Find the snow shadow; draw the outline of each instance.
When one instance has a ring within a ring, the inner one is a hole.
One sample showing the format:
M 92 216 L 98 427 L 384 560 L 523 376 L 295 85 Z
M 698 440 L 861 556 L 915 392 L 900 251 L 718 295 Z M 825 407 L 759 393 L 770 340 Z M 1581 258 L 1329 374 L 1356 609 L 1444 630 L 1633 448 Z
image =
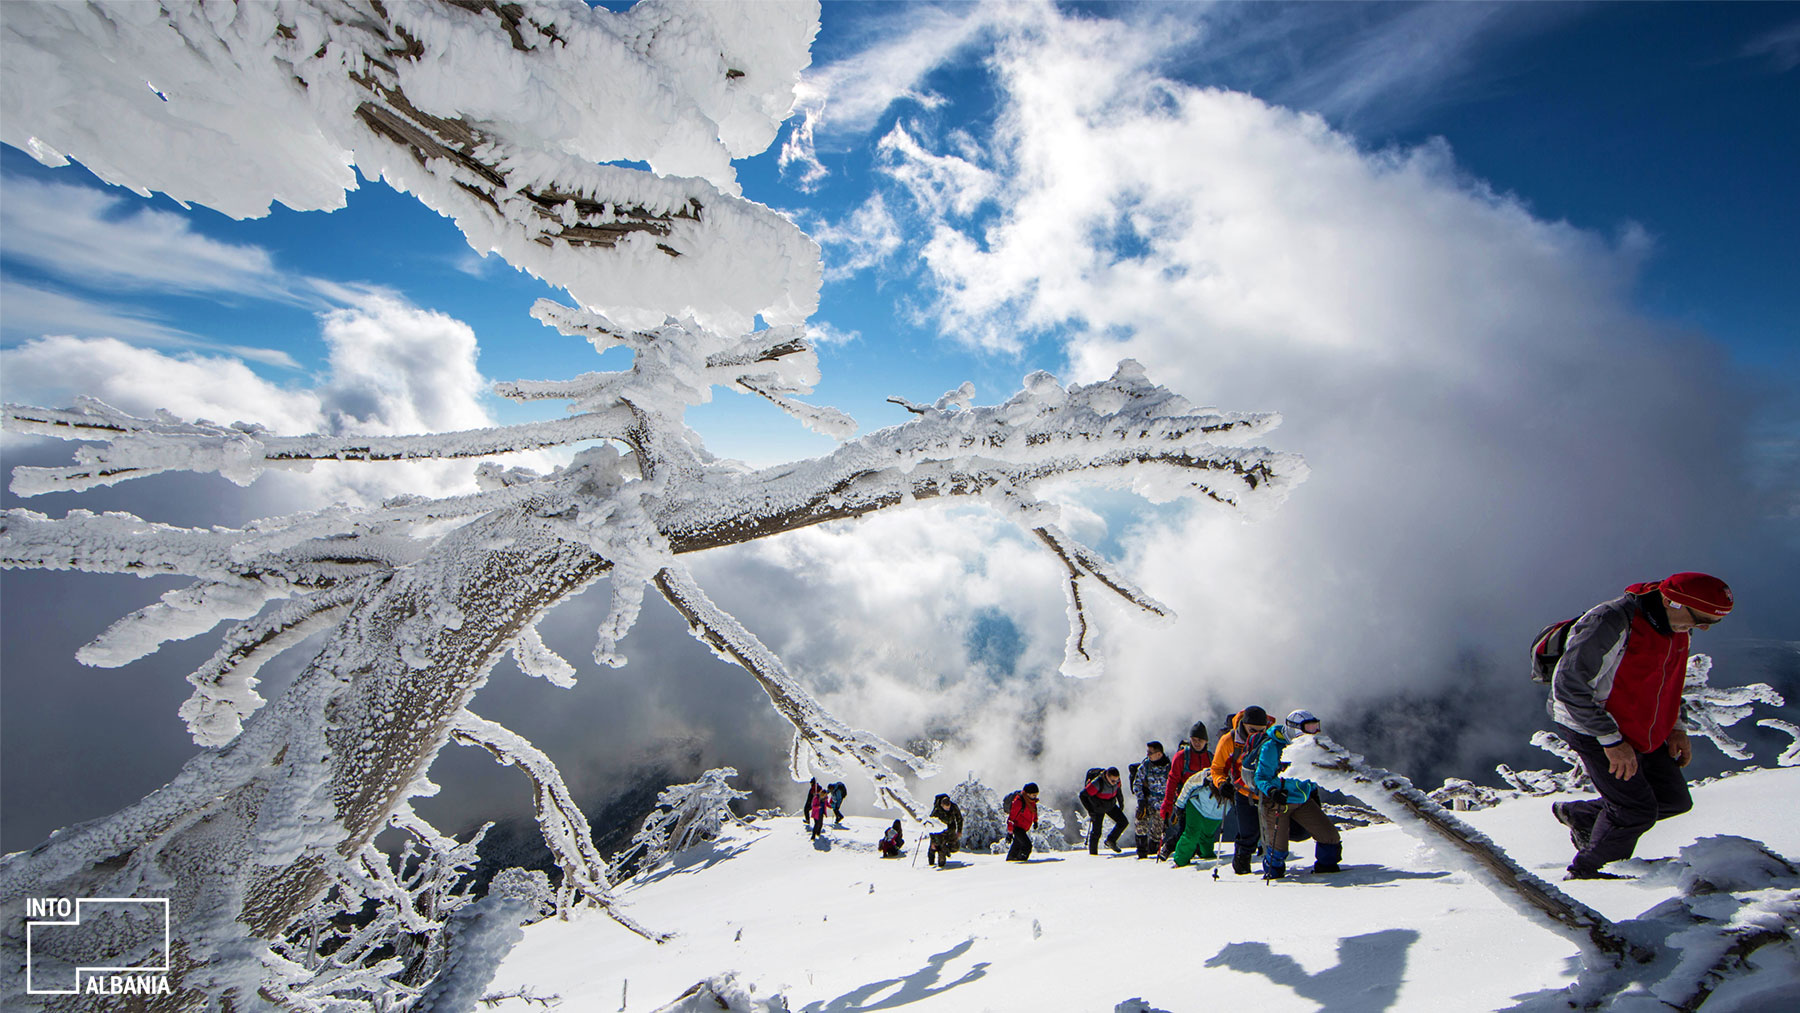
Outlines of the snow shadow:
M 728 843 L 712 842 L 688 848 L 671 857 L 668 864 L 649 873 L 640 875 L 635 881 L 644 886 L 678 874 L 702 872 L 721 862 L 731 859 L 746 850 L 756 840 L 752 838 Z
M 954 981 L 940 983 L 947 963 L 965 954 L 972 948 L 975 939 L 969 938 L 947 950 L 931 955 L 924 966 L 905 977 L 881 980 L 860 986 L 827 1002 L 815 1002 L 803 1007 L 801 1013 L 842 1013 L 895 1008 L 923 1000 L 984 977 L 990 964 L 985 961 L 977 962 Z M 891 994 L 875 1001 L 875 996 L 895 986 L 900 986 Z
M 1275 984 L 1291 988 L 1297 995 L 1320 1004 L 1320 1013 L 1376 1013 L 1392 1007 L 1402 982 L 1409 948 L 1421 937 L 1417 930 L 1393 929 L 1339 939 L 1337 965 L 1310 976 L 1293 957 L 1273 952 L 1265 942 L 1229 943 L 1203 965 L 1209 967 L 1225 967 L 1240 973 L 1262 975 Z
M 1328 874 L 1304 874 L 1303 880 L 1308 886 L 1321 885 L 1340 888 L 1345 887 L 1376 886 L 1406 881 L 1445 878 L 1454 874 L 1449 870 L 1411 871 L 1374 865 L 1364 866 L 1343 866 L 1339 872 Z

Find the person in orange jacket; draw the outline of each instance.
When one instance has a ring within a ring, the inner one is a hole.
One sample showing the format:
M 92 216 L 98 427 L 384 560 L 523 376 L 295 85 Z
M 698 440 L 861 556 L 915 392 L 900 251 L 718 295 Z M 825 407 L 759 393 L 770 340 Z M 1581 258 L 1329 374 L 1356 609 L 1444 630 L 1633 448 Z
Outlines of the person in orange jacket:
M 1260 838 L 1259 796 L 1254 785 L 1244 775 L 1242 766 L 1250 738 L 1271 724 L 1263 707 L 1252 705 L 1232 717 L 1214 748 L 1211 772 L 1214 793 L 1230 804 L 1237 825 L 1234 839 L 1233 872 L 1244 876 L 1252 871 L 1251 863 Z

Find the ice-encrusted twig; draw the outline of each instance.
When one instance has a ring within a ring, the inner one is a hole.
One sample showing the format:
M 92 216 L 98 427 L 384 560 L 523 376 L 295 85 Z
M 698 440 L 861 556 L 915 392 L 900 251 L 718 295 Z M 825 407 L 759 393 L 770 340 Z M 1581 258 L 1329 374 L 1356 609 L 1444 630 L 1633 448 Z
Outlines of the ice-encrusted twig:
M 517 766 L 533 783 L 539 825 L 547 844 L 563 872 L 560 907 L 567 910 L 568 900 L 578 892 L 602 907 L 610 917 L 632 931 L 655 942 L 666 942 L 667 936 L 653 932 L 621 912 L 606 882 L 606 863 L 593 844 L 591 828 L 569 792 L 554 761 L 518 734 L 465 710 L 458 714 L 451 733 L 455 740 L 487 749 L 503 765 Z
M 1622 935 L 1609 919 L 1526 870 L 1485 836 L 1432 801 L 1402 776 L 1370 766 L 1322 734 L 1297 738 L 1282 756 L 1291 763 L 1290 776 L 1315 780 L 1323 787 L 1355 795 L 1488 888 L 1500 899 L 1535 922 L 1574 941 L 1595 962 L 1647 961 L 1651 955 Z
M 1715 687 L 1709 684 L 1714 659 L 1704 653 L 1690 656 L 1682 698 L 1682 716 L 1691 734 L 1709 739 L 1726 755 L 1737 760 L 1751 760 L 1752 754 L 1746 743 L 1730 735 L 1724 729 L 1750 715 L 1757 703 L 1779 708 L 1784 705 L 1784 697 L 1767 683 L 1756 683 L 1735 687 Z
M 223 745 L 240 733 L 243 721 L 265 702 L 255 691 L 256 673 L 272 658 L 333 624 L 356 600 L 368 585 L 354 582 L 294 600 L 266 616 L 240 624 L 227 633 L 221 646 L 205 664 L 187 677 L 195 690 L 179 711 L 196 743 L 203 746 Z
M 1175 618 L 1172 610 L 1144 592 L 1092 550 L 1069 536 L 1058 525 L 1048 524 L 1033 528 L 1033 532 L 1059 557 L 1067 572 L 1064 588 L 1068 604 L 1070 631 L 1065 648 L 1064 674 L 1080 676 L 1097 673 L 1098 659 L 1089 649 L 1088 640 L 1090 624 L 1082 593 L 1082 581 L 1092 579 L 1144 613 L 1166 620 Z
M 75 440 L 105 440 L 104 447 L 82 447 L 75 455 L 81 466 L 62 468 L 15 467 L 10 489 L 20 497 L 62 491 L 82 491 L 170 471 L 214 472 L 237 484 L 246 486 L 266 470 L 320 461 L 402 461 L 482 457 L 619 436 L 620 418 L 617 414 L 593 413 L 562 419 L 464 431 L 397 436 L 274 436 L 259 428 L 136 418 L 92 399 L 70 411 L 7 404 L 0 419 L 8 430 Z
M 886 766 L 883 756 L 902 761 L 920 777 L 936 774 L 937 766 L 867 731 L 853 730 L 828 713 L 787 671 L 780 659 L 731 615 L 713 603 L 680 563 L 660 571 L 654 581 L 665 598 L 688 620 L 692 633 L 721 657 L 740 665 L 760 683 L 777 710 L 794 725 L 813 754 L 835 764 L 843 761 L 860 769 L 874 787 L 878 808 L 898 808 L 917 821 L 938 827 L 928 808 L 913 798 L 900 776 Z M 800 762 L 796 758 L 794 775 L 801 780 Z
M 1758 720 L 1757 724 L 1787 734 L 1792 740 L 1777 758 L 1777 764 L 1783 767 L 1800 766 L 1800 725 L 1780 719 L 1767 718 Z

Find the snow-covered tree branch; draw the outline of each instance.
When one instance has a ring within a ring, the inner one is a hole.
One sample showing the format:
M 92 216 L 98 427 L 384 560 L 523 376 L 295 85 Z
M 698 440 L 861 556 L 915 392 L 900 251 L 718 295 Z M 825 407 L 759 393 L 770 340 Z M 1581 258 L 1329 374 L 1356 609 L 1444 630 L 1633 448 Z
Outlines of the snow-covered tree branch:
M 174 908 L 176 993 L 154 1008 L 253 1004 L 253 996 L 302 989 L 274 949 L 354 867 L 377 889 L 386 883 L 366 860 L 377 834 L 407 814 L 445 743 L 476 743 L 530 775 L 567 894 L 606 903 L 602 862 L 551 758 L 467 709 L 502 655 L 562 686 L 576 674 L 535 632 L 546 611 L 606 577 L 612 602 L 596 633 L 595 660 L 614 666 L 650 587 L 686 618 L 696 636 L 755 678 L 798 731 L 794 770 L 860 771 L 881 803 L 929 822 L 889 760 L 926 773 L 929 762 L 827 713 L 758 637 L 706 595 L 680 556 L 952 496 L 988 503 L 1039 534 L 1079 585 L 1097 584 L 1160 617 L 1169 611 L 1064 533 L 1037 494 L 1053 482 L 1125 485 L 1159 501 L 1184 496 L 1247 512 L 1274 508 L 1306 474 L 1298 458 L 1255 446 L 1280 417 L 1196 408 L 1125 361 L 1109 380 L 1068 386 L 1037 372 L 1006 402 L 977 407 L 966 389 L 816 459 L 756 470 L 713 457 L 683 418 L 721 387 L 762 396 L 807 425 L 843 438 L 855 428 L 843 413 L 806 403 L 819 369 L 800 324 L 817 304 L 818 248 L 786 218 L 738 196 L 730 160 L 765 148 L 787 112 L 817 24 L 816 4 L 645 2 L 622 14 L 583 5 L 285 0 L 239 5 L 19 4 L 0 25 L 4 138 L 53 165 L 74 156 L 106 180 L 241 215 L 263 214 L 274 199 L 301 210 L 338 207 L 358 168 L 453 218 L 478 252 L 494 251 L 570 294 L 577 305 L 541 302 L 533 315 L 565 334 L 631 352 L 630 369 L 500 385 L 511 398 L 569 401 L 569 418 L 469 432 L 380 437 L 270 433 L 249 425 L 130 416 L 89 399 L 65 410 L 8 406 L 8 428 L 86 440 L 73 469 L 14 473 L 15 491 L 78 490 L 146 474 L 189 470 L 249 483 L 265 470 L 352 460 L 476 457 L 581 442 L 568 465 L 543 473 L 481 461 L 477 493 L 264 518 L 237 529 L 171 527 L 124 514 L 8 512 L 0 519 L 0 566 L 192 577 L 195 583 L 118 622 L 81 653 L 90 664 L 121 664 L 233 620 L 221 647 L 191 678 L 197 692 L 182 713 L 204 751 L 144 800 L 0 862 L 0 905 L 28 896 L 128 896 L 141 887 L 165 892 Z M 279 697 L 264 704 L 253 676 L 271 658 L 325 631 L 324 645 Z M 81 81 L 81 102 L 64 103 L 31 80 Z M 10 959 L 22 944 L 17 921 L 0 931 Z

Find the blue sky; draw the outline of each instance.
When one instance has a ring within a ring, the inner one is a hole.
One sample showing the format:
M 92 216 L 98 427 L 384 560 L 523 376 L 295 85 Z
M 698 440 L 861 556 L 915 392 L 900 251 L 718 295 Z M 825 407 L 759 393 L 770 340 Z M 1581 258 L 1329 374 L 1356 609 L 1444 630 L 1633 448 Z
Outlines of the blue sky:
M 1741 620 L 1709 634 L 1724 683 L 1793 677 L 1800 608 L 1790 577 L 1800 566 L 1800 195 L 1800 4 L 955 5 L 827 3 L 798 111 L 769 150 L 737 166 L 746 196 L 790 213 L 823 244 L 827 279 L 813 326 L 823 339 L 817 401 L 846 409 L 866 430 L 905 421 L 889 394 L 926 402 L 970 379 L 983 403 L 1006 398 L 1033 368 L 1094 380 L 1127 354 L 1196 403 L 1285 413 L 1275 445 L 1307 455 L 1314 475 L 1274 517 L 1252 524 L 1104 492 L 1080 501 L 1076 526 L 1185 617 L 1169 631 L 1116 636 L 1111 680 L 1061 681 L 1062 597 L 1004 523 L 916 511 L 849 531 L 817 531 L 708 563 L 714 589 L 841 713 L 898 741 L 929 731 L 949 735 L 955 759 L 1009 778 L 1020 752 L 1059 732 L 1091 762 L 1094 709 L 1166 741 L 1197 715 L 1255 700 L 1363 720 L 1400 698 L 1438 701 L 1417 713 L 1509 712 L 1492 730 L 1470 721 L 1427 752 L 1408 723 L 1369 724 L 1370 749 L 1394 767 L 1506 756 L 1542 711 L 1504 660 L 1536 628 L 1641 580 L 1688 568 L 1717 571 L 1740 589 Z M 598 367 L 586 345 L 541 327 L 526 314 L 546 286 L 470 249 L 449 222 L 380 184 L 364 183 L 342 211 L 237 220 L 100 185 L 77 165 L 50 170 L 11 147 L 0 150 L 0 385 L 7 399 L 56 404 L 101 385 L 145 411 L 252 412 L 307 426 L 343 412 L 400 431 L 540 413 L 483 394 L 481 380 L 563 377 Z M 117 698 L 122 741 L 146 708 L 133 687 L 186 674 L 181 657 L 141 662 L 117 676 L 77 668 L 67 654 L 149 592 L 107 584 L 91 621 L 43 611 L 101 584 L 7 572 L 5 768 L 16 771 L 44 714 Z M 234 491 L 215 480 L 154 480 L 82 500 L 57 494 L 10 507 L 124 509 L 179 523 L 227 522 L 293 505 L 294 485 Z M 689 416 L 715 452 L 764 464 L 832 446 L 757 400 L 726 394 Z M 746 732 L 700 689 L 613 734 L 628 752 L 670 727 L 770 753 L 711 757 L 749 771 L 779 765 L 784 733 L 765 722 Z M 16 827 L 55 826 L 143 789 L 77 772 L 65 783 L 8 779 Z M 490 714 L 603 771 L 624 761 L 590 754 L 597 716 L 556 701 Z M 568 658 L 585 657 L 600 601 L 545 633 Z M 154 787 L 183 755 L 171 704 L 168 725 L 142 775 Z M 681 686 L 694 659 L 640 649 L 644 666 Z M 67 448 L 8 441 L 7 464 L 64 460 Z M 373 365 L 343 359 L 363 339 L 386 351 Z M 371 493 L 348 479 L 309 496 Z M 534 729 L 552 707 L 583 721 Z M 798 606 L 765 603 L 776 583 Z
M 1078 17 L 1177 17 L 1209 32 L 1160 68 L 1178 81 L 1247 90 L 1274 103 L 1318 112 L 1368 150 L 1446 139 L 1461 173 L 1518 199 L 1535 214 L 1610 237 L 1641 229 L 1648 243 L 1633 297 L 1646 312 L 1724 343 L 1737 363 L 1756 370 L 1793 368 L 1800 309 L 1800 206 L 1790 181 L 1800 170 L 1800 92 L 1794 85 L 1800 7 L 1784 4 L 1133 5 L 1097 4 L 1070 8 Z M 481 372 L 496 379 L 556 372 L 583 354 L 524 317 L 523 309 L 550 290 L 492 258 L 480 260 L 447 221 L 379 184 L 365 184 L 339 213 L 295 213 L 277 204 L 267 218 L 239 221 L 106 187 L 104 223 L 157 208 L 180 216 L 193 234 L 266 252 L 274 269 L 348 285 L 375 284 L 472 325 L 481 342 Z M 899 420 L 898 410 L 880 406 L 888 393 L 923 398 L 971 377 L 989 397 L 1004 394 L 1027 367 L 1060 367 L 1056 333 L 1039 334 L 1015 355 L 972 354 L 905 309 L 920 305 L 917 273 L 898 262 L 827 284 L 818 320 L 860 339 L 829 349 L 821 399 L 842 404 L 872 426 Z M 7 281 L 51 287 L 214 344 L 279 350 L 299 368 L 255 364 L 273 382 L 291 384 L 323 364 L 315 296 L 272 302 L 250 293 L 174 292 L 149 284 L 112 291 L 37 263 L 16 241 L 3 248 Z M 979 129 L 993 121 L 995 94 L 978 39 L 917 82 L 942 105 L 895 101 L 862 130 L 820 145 L 830 175 L 808 190 L 777 168 L 778 146 L 739 165 L 746 194 L 812 223 L 838 221 L 880 184 L 873 143 L 899 122 L 926 118 L 947 128 Z M 814 51 L 815 66 L 828 67 L 917 22 L 921 4 L 830 3 Z M 0 154 L 5 179 L 100 187 L 78 166 L 48 171 L 14 148 Z M 107 329 L 14 313 L 1 320 L 9 347 L 44 332 L 103 334 Z M 824 445 L 747 403 L 754 429 L 796 451 Z M 736 422 L 714 437 L 729 445 Z M 747 443 L 724 452 L 760 453 Z M 828 265 L 843 253 L 827 245 Z

